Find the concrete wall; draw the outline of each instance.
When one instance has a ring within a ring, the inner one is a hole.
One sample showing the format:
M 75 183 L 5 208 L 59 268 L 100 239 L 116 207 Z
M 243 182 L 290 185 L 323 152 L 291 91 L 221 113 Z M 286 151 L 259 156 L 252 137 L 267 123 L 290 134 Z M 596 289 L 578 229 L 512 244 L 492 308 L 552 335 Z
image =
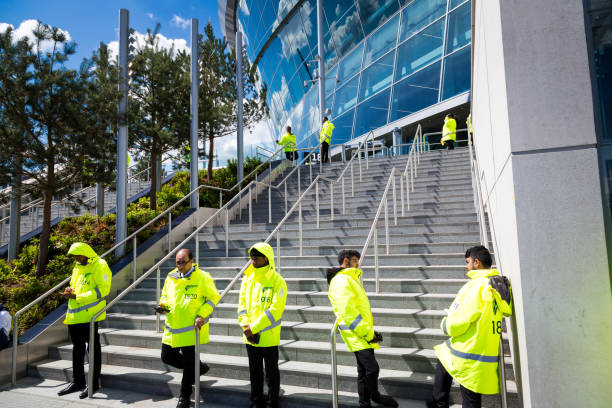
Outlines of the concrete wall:
M 504 274 L 511 278 L 515 297 L 516 326 L 513 335 L 517 374 L 522 386 L 524 406 L 537 408 L 578 406 L 599 407 L 609 406 L 609 369 L 612 365 L 612 300 L 605 239 L 592 98 L 582 3 L 557 0 L 528 1 L 475 0 L 473 103 L 472 109 L 476 149 L 496 246 L 497 260 Z

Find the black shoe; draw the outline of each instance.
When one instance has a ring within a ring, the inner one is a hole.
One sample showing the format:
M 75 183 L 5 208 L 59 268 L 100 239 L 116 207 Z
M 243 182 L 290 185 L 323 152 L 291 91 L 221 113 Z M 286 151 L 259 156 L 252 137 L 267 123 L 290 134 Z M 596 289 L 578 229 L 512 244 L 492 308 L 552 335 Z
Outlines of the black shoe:
M 178 401 L 176 408 L 189 408 L 191 404 L 191 395 L 180 395 Z
M 67 387 L 59 391 L 57 394 L 59 396 L 67 395 L 68 394 L 83 390 L 86 386 L 75 383 L 70 383 Z
M 397 402 L 393 397 L 385 395 L 379 394 L 376 398 L 372 397 L 371 399 L 376 403 L 387 407 L 398 407 L 398 403 Z
M 205 375 L 210 369 L 209 365 L 203 362 L 200 362 L 200 376 Z
M 87 387 L 79 394 L 79 398 L 81 399 L 84 399 L 88 397 L 88 388 Z M 94 387 L 92 395 L 96 393 L 99 389 L 99 387 Z

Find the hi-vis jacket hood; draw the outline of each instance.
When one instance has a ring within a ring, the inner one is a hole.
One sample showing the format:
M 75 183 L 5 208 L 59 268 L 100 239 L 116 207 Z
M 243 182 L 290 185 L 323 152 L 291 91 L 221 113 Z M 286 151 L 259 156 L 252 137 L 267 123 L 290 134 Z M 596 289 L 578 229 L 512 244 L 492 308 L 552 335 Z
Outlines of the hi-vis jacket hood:
M 101 259 L 90 246 L 84 243 L 74 243 L 68 251 L 68 255 L 81 255 L 87 257 L 88 261 L 86 265 L 82 265 L 77 262 L 73 269 L 70 285 L 76 295 L 76 299 L 69 299 L 68 304 L 68 308 L 64 324 L 70 324 L 89 323 L 91 318 L 106 306 L 106 298 L 110 291 L 112 274 L 105 260 Z M 105 312 L 95 320 L 100 321 L 105 319 Z
M 369 300 L 360 281 L 362 271 L 357 268 L 331 268 L 327 270 L 327 276 L 329 284 L 329 290 L 328 295 L 335 314 L 339 321 L 339 330 L 344 342 L 349 350 L 352 352 L 370 348 L 375 349 L 379 348 L 378 343 L 368 343 L 374 336 L 374 323 Z
M 258 347 L 265 347 L 276 346 L 280 344 L 281 321 L 286 302 L 287 288 L 285 281 L 275 269 L 274 254 L 271 246 L 265 243 L 258 243 L 249 248 L 249 255 L 254 248 L 264 255 L 268 260 L 269 265 L 259 268 L 254 268 L 252 263 L 247 267 L 241 286 L 237 313 L 239 324 L 243 327 L 249 326 L 253 334 L 260 333 L 260 339 L 258 344 L 251 344 L 243 335 L 243 342 Z
M 498 366 L 499 362 L 499 344 L 501 336 L 503 315 L 512 315 L 512 298 L 510 284 L 507 278 L 500 275 L 496 269 L 471 270 L 467 275 L 472 279 L 462 287 L 448 311 L 448 315 L 441 321 L 441 330 L 450 338 L 445 342 L 434 347 L 435 354 L 451 376 L 467 389 L 482 394 L 495 394 L 499 392 Z
M 97 258 L 98 256 L 96 253 L 88 244 L 80 242 L 72 244 L 67 254 L 70 255 L 77 255 L 84 256 L 90 259 Z

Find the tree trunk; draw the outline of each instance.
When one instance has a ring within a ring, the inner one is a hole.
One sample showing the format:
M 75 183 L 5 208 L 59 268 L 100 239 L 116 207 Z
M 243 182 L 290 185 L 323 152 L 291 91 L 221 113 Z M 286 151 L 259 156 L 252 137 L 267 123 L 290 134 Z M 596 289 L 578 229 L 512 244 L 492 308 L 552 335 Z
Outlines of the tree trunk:
M 43 217 L 42 230 L 40 235 L 39 250 L 35 276 L 40 277 L 46 274 L 46 270 L 49 251 L 49 244 L 51 225 L 51 215 L 52 191 L 46 190 L 43 194 L 44 199 L 43 212 Z
M 151 170 L 150 195 L 150 207 L 152 210 L 156 210 L 156 203 L 157 181 L 157 158 L 158 154 L 154 149 L 151 153 L 151 158 L 150 162 Z
M 209 136 L 209 145 L 208 162 L 207 175 L 207 179 L 209 182 L 212 181 L 213 168 L 214 146 L 214 137 L 211 133 Z

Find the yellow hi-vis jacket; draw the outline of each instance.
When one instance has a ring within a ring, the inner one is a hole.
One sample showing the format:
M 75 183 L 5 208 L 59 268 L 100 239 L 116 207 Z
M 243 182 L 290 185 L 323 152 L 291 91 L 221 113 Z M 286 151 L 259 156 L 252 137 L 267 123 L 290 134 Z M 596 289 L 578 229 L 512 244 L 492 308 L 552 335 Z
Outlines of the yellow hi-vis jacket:
M 209 317 L 213 311 L 220 297 L 213 279 L 208 272 L 202 271 L 195 262 L 192 269 L 182 276 L 175 267 L 166 278 L 159 303 L 171 310 L 166 315 L 162 343 L 172 347 L 195 346 L 195 320 L 198 315 L 206 321 L 200 330 L 200 344 L 206 344 L 209 340 Z
M 92 317 L 106 306 L 106 299 L 110 291 L 112 274 L 105 260 L 101 259 L 90 246 L 84 243 L 73 243 L 68 252 L 68 255 L 80 255 L 85 256 L 89 259 L 86 265 L 81 265 L 77 262 L 73 268 L 70 285 L 76 295 L 76 299 L 69 299 L 68 304 L 68 308 L 64 324 L 70 325 L 72 324 L 89 323 Z M 107 313 L 103 313 L 95 321 L 100 321 L 105 319 Z
M 288 133 L 285 133 L 281 139 L 278 144 L 284 146 L 284 152 L 291 152 L 296 151 L 296 138 L 295 134 L 291 134 L 287 132 Z
M 257 347 L 265 347 L 276 346 L 280 344 L 281 321 L 287 299 L 287 287 L 285 281 L 275 269 L 274 256 L 272 247 L 265 243 L 258 243 L 249 248 L 249 255 L 253 248 L 265 255 L 268 260 L 269 264 L 261 268 L 254 268 L 251 263 L 246 270 L 241 285 L 238 310 L 238 321 L 241 327 L 249 326 L 253 334 L 261 333 L 258 344 L 251 344 L 243 334 L 243 341 L 247 344 Z
M 471 270 L 467 275 L 472 279 L 462 287 L 449 309 L 448 316 L 442 320 L 441 327 L 444 333 L 450 337 L 447 341 L 434 347 L 435 353 L 438 358 L 450 375 L 466 388 L 474 392 L 482 394 L 494 394 L 499 393 L 499 378 L 498 374 L 499 350 L 503 315 L 512 315 L 511 304 L 511 290 L 508 284 L 505 294 L 496 284 L 504 280 L 496 269 Z
M 359 279 L 363 272 L 356 268 L 330 268 L 328 271 L 329 291 L 328 296 L 332 305 L 335 315 L 339 320 L 339 329 L 344 342 L 351 352 L 370 348 L 375 349 L 380 348 L 377 343 L 367 343 L 374 338 L 373 318 L 368 297 Z M 339 270 L 333 277 L 334 270 Z
M 457 120 L 446 117 L 444 121 L 444 123 L 442 131 L 442 137 L 441 142 L 442 146 L 444 146 L 444 142 L 448 140 L 451 140 L 456 141 L 456 121 Z
M 466 124 L 468 128 L 469 133 L 473 133 L 473 130 L 471 117 L 471 113 L 467 116 Z
M 320 143 L 325 142 L 326 142 L 331 145 L 331 140 L 333 129 L 335 128 L 333 124 L 328 119 L 323 125 L 320 134 Z

